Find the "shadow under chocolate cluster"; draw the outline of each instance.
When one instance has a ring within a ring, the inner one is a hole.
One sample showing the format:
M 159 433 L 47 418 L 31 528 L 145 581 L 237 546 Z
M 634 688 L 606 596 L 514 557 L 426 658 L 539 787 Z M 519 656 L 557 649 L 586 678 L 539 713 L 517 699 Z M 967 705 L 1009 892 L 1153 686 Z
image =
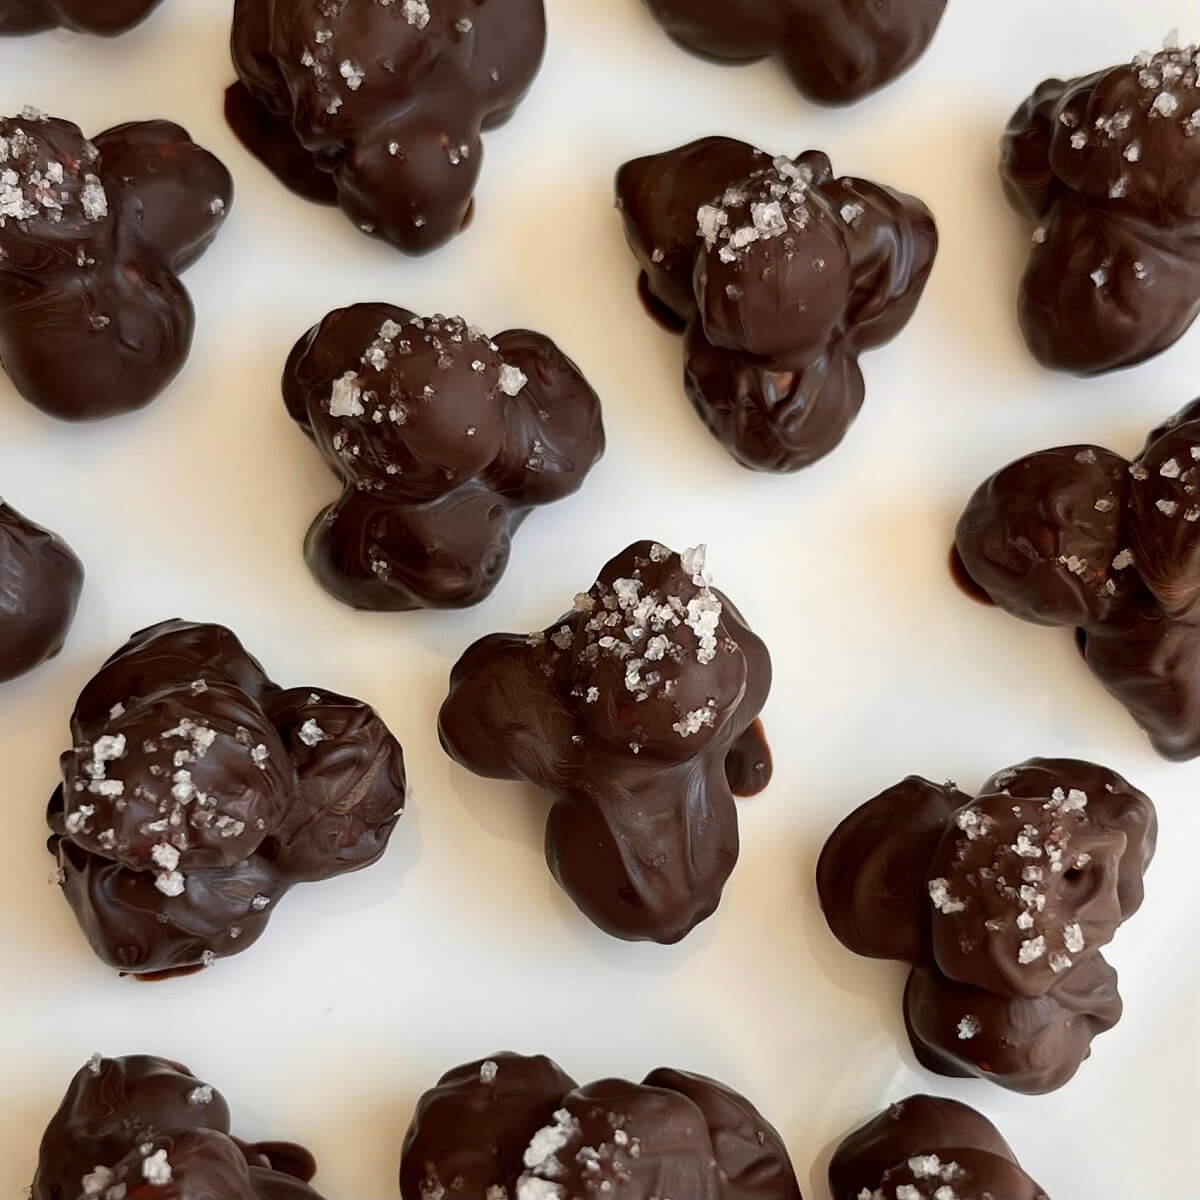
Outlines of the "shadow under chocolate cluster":
M 812 150 L 794 159 L 768 155 L 743 142 L 713 136 L 665 153 L 628 162 L 618 171 L 616 190 L 627 239 L 642 269 L 642 290 L 684 336 L 685 390 L 707 428 L 743 466 L 787 473 L 810 465 L 837 447 L 861 408 L 865 389 L 858 354 L 892 339 L 912 316 L 931 271 L 938 243 L 935 221 L 921 201 L 863 180 L 835 177 L 827 156 Z
M 770 690 L 770 655 L 726 596 L 710 587 L 702 548 L 677 554 L 658 543 L 635 543 L 608 563 L 591 589 L 576 596 L 573 609 L 541 633 L 491 635 L 472 645 L 454 667 L 439 724 L 442 743 L 453 759 L 485 778 L 527 780 L 555 797 L 546 828 L 546 857 L 554 877 L 585 914 L 606 933 L 629 940 L 678 941 L 714 912 L 739 853 L 735 794 L 754 795 L 770 780 L 770 758 L 756 718 Z
M 1135 364 L 1171 346 L 1200 314 L 1200 49 L 1193 46 L 1137 56 L 1133 62 L 1066 82 L 1054 78 L 1042 83 L 1011 119 L 1003 143 L 1001 172 L 1013 208 L 1037 222 L 1032 256 L 1021 287 L 1019 318 L 1031 351 L 1045 365 L 1089 375 Z
M 456 317 L 421 318 L 404 309 L 378 302 L 333 311 L 299 341 L 288 360 L 283 385 L 288 412 L 319 448 L 345 487 L 340 498 L 315 518 L 306 540 L 306 557 L 317 579 L 336 597 L 357 608 L 387 610 L 474 605 L 490 594 L 508 565 L 512 536 L 533 507 L 557 501 L 576 491 L 605 448 L 599 401 L 574 363 L 543 335 L 514 329 L 492 337 Z
M 748 1100 L 711 1079 L 670 1069 L 655 1070 L 639 1085 L 613 1078 L 581 1087 L 548 1058 L 502 1053 L 452 1070 L 421 1099 L 405 1140 L 400 1175 L 401 1200 L 580 1200 L 601 1195 L 611 1200 L 654 1200 L 674 1196 L 690 1200 L 802 1200 L 783 1140 Z
M 905 1024 L 919 1061 L 930 1070 L 949 1076 L 979 1075 L 1014 1091 L 1043 1094 L 1066 1084 L 1090 1052 L 1092 1037 L 1114 1026 L 1122 1013 L 1116 974 L 1099 952 L 1143 900 L 1143 875 L 1154 853 L 1158 822 L 1150 800 L 1109 769 L 1081 761 L 1033 759 L 992 776 L 975 799 L 954 788 L 913 776 L 864 804 L 841 823 L 824 847 L 816 873 L 821 902 L 832 932 L 848 949 L 865 956 L 900 960 L 913 965 L 904 997 Z
M 144 977 L 184 974 L 249 948 L 262 933 L 279 900 L 296 884 L 322 880 L 371 865 L 381 856 L 406 800 L 402 749 L 373 710 L 359 701 L 312 688 L 279 689 L 225 627 L 169 621 L 138 633 L 105 664 L 79 696 L 71 721 L 73 748 L 61 757 L 63 781 L 49 804 L 50 850 L 58 859 L 61 886 L 94 950 L 109 966 Z
M 955 550 L 959 564 L 983 597 L 1016 617 L 1041 624 L 1073 627 L 1086 664 L 1146 732 L 1161 755 L 1178 761 L 1200 756 L 1200 403 L 1199 399 L 1151 432 L 1143 449 L 1133 463 L 1101 446 L 1083 445 L 1055 448 L 1018 460 L 983 483 L 968 503 L 956 529 Z
M 670 0 L 647 0 L 651 13 L 675 40 L 705 56 L 728 61 L 756 60 L 778 53 L 799 90 L 815 100 L 835 104 L 852 102 L 892 81 L 916 61 L 930 43 L 945 10 L 946 0 L 889 0 L 884 4 L 850 0 Z
M 43 1136 L 37 1172 L 30 1194 L 31 1200 L 137 1200 L 141 1197 L 168 1200 L 220 1197 L 224 1200 L 322 1200 L 308 1184 L 317 1171 L 314 1159 L 303 1147 L 283 1142 L 246 1143 L 230 1134 L 230 1110 L 222 1095 L 179 1063 L 143 1054 L 110 1059 L 96 1055 L 77 1073 Z
M 236 134 L 290 189 L 315 202 L 337 204 L 360 229 L 409 253 L 424 253 L 449 240 L 469 223 L 483 155 L 481 131 L 505 122 L 521 101 L 541 65 L 546 36 L 543 0 L 352 0 L 318 4 L 307 0 L 236 0 L 232 41 L 233 59 L 240 81 L 226 93 L 226 114 Z
M 43 411 L 65 420 L 95 420 L 145 407 L 175 377 L 188 356 L 194 328 L 194 309 L 178 275 L 204 252 L 222 224 L 232 199 L 232 179 L 218 159 L 192 142 L 184 128 L 161 120 L 119 125 L 88 141 L 75 125 L 27 108 L 20 117 L 0 117 L 0 359 L 20 394 Z
M 0 0 L 0 35 L 32 33 L 56 27 L 62 27 L 82 33 L 113 36 L 124 32 L 141 22 L 162 0 Z
M 84 580 L 84 567 L 70 548 L 55 533 L 38 526 L 0 500 L 0 684 L 28 672 L 59 653 L 73 622 Z
M 957 1101 L 916 1094 L 894 1104 L 845 1139 L 837 1149 L 828 1169 L 833 1200 L 956 1200 L 967 1197 L 992 1197 L 996 1200 L 1050 1200 L 1046 1193 L 1022 1170 L 1010 1147 L 993 1124 L 975 1110 Z

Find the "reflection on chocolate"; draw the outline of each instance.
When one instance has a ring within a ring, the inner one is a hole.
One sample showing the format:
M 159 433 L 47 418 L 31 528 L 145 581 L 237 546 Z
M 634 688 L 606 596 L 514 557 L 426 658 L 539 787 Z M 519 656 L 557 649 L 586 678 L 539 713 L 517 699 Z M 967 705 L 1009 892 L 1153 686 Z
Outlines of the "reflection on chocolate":
M 501 1053 L 453 1070 L 421 1098 L 404 1143 L 400 1174 L 401 1200 L 512 1198 L 516 1200 L 575 1200 L 602 1195 L 609 1200 L 654 1200 L 675 1196 L 691 1200 L 802 1200 L 782 1138 L 748 1100 L 712 1079 L 669 1069 L 654 1070 L 639 1086 L 623 1080 L 605 1080 L 581 1088 L 548 1058 Z
M 685 389 L 704 424 L 741 464 L 756 470 L 788 472 L 810 465 L 838 446 L 862 405 L 864 389 L 858 355 L 893 338 L 911 317 L 930 273 L 939 240 L 933 218 L 921 201 L 863 180 L 835 177 L 827 156 L 817 151 L 775 159 L 745 143 L 714 137 L 623 165 L 615 184 L 627 240 L 643 272 L 639 287 L 684 325 Z
M 533 507 L 561 499 L 576 491 L 605 448 L 599 401 L 574 363 L 545 336 L 520 329 L 500 333 L 495 340 L 456 317 L 423 318 L 388 304 L 361 304 L 332 312 L 297 343 L 285 368 L 283 388 L 288 411 L 321 451 L 344 486 L 341 497 L 316 517 L 306 539 L 306 557 L 316 577 L 331 594 L 357 608 L 394 611 L 425 607 L 461 607 L 477 603 L 491 593 L 507 566 L 512 536 Z
M 843 1140 L 830 1163 L 829 1177 L 833 1200 L 889 1200 L 900 1195 L 910 1200 L 951 1200 L 958 1197 L 993 1197 L 997 1200 L 1049 1200 L 1047 1194 L 1021 1169 L 1017 1159 L 997 1129 L 983 1115 L 957 1101 L 916 1094 L 894 1104 Z
M 546 832 L 546 857 L 553 875 L 582 911 L 603 930 L 622 939 L 675 943 L 714 912 L 739 853 L 737 819 L 731 781 L 746 789 L 766 786 L 770 758 L 755 720 L 769 692 L 771 671 L 767 649 L 728 599 L 710 586 L 702 547 L 677 554 L 656 542 L 634 543 L 606 565 L 591 590 L 577 595 L 571 610 L 541 633 L 491 635 L 471 645 L 454 668 L 439 725 L 443 746 L 454 759 L 485 778 L 527 780 L 554 797 Z
M 73 748 L 61 757 L 63 781 L 51 800 L 48 817 L 63 890 L 98 957 L 122 972 L 149 978 L 181 975 L 248 948 L 261 935 L 279 899 L 296 883 L 318 881 L 371 865 L 381 856 L 405 802 L 405 776 L 401 748 L 374 711 L 360 701 L 309 688 L 279 689 L 230 631 L 219 626 L 170 621 L 144 630 L 108 660 L 78 698 L 71 722 Z
M 732 4 L 727 0 L 646 0 L 652 13 L 675 40 L 703 55 L 731 62 L 757 60 L 777 53 L 799 89 L 813 99 L 834 105 L 854 101 L 892 81 L 915 62 L 930 42 L 945 10 L 946 0 L 890 0 L 883 4 L 864 4 L 862 0 L 745 0 Z
M 226 94 L 226 115 L 237 136 L 290 188 L 314 202 L 337 204 L 360 229 L 409 253 L 424 253 L 448 241 L 468 223 L 483 156 L 482 131 L 503 123 L 518 106 L 541 66 L 546 34 L 543 0 L 407 0 L 384 4 L 374 0 L 344 0 L 319 5 L 308 0 L 235 0 L 232 57 L 240 80 Z
M 0 684 L 28 672 L 59 653 L 73 621 L 84 580 L 83 564 L 57 535 L 35 524 L 0 500 Z
M 956 528 L 956 552 L 968 576 L 996 605 L 1013 615 L 1045 625 L 1074 626 L 1087 665 L 1148 733 L 1157 751 L 1169 759 L 1184 760 L 1200 756 L 1200 401 L 1195 401 L 1154 432 L 1133 464 L 1100 446 L 1083 445 L 1051 449 L 1017 461 L 985 481 L 970 500 Z
M 863 805 L 842 822 L 825 845 L 816 871 L 821 904 L 834 935 L 855 953 L 909 962 L 913 967 L 904 998 L 905 1021 L 917 1058 L 929 1069 L 948 1076 L 979 1075 L 1017 1092 L 1044 1093 L 1066 1084 L 1089 1054 L 1092 1037 L 1114 1026 L 1122 1013 L 1116 974 L 1099 952 L 1143 900 L 1143 876 L 1154 854 L 1158 825 L 1152 802 L 1115 773 L 1089 762 L 1035 759 L 992 776 L 976 797 L 913 776 Z
M 192 302 L 177 276 L 204 252 L 222 224 L 232 199 L 232 180 L 219 160 L 192 142 L 184 129 L 162 120 L 117 125 L 88 142 L 77 126 L 26 108 L 20 117 L 0 118 L 0 359 L 20 394 L 43 411 L 66 420 L 91 420 L 140 409 L 151 402 L 181 370 L 190 348 L 195 320 Z
M 1032 257 L 1021 288 L 1020 321 L 1030 349 L 1043 365 L 1089 375 L 1136 364 L 1173 345 L 1200 313 L 1200 65 L 1200 46 L 1139 55 L 1132 62 L 1066 82 L 1054 78 L 1042 83 L 1011 119 L 1003 141 L 1001 174 L 1013 207 L 1036 224 Z
M 308 1184 L 316 1173 L 315 1161 L 303 1147 L 281 1142 L 245 1143 L 230 1134 L 230 1111 L 222 1094 L 177 1062 L 143 1055 L 106 1059 L 97 1054 L 77 1073 L 43 1137 L 30 1200 L 151 1200 L 322 1200 Z
M 162 0 L 0 0 L 0 35 L 31 33 L 55 27 L 62 27 L 83 33 L 111 36 L 122 33 L 140 23 Z

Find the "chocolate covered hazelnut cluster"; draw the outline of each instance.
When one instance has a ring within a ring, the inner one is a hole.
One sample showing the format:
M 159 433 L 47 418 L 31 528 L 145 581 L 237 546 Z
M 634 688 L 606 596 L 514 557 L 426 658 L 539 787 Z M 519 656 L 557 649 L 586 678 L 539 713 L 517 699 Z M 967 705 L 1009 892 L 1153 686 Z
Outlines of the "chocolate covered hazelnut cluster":
M 586 916 L 611 935 L 629 940 L 678 941 L 714 912 L 739 853 L 735 796 L 759 792 L 770 779 L 770 757 L 756 719 L 769 691 L 771 671 L 767 650 L 726 596 L 711 586 L 702 547 L 679 554 L 656 542 L 637 542 L 606 564 L 592 588 L 576 596 L 572 609 L 543 632 L 486 636 L 468 649 L 454 668 L 439 723 L 442 744 L 453 758 L 480 776 L 531 781 L 554 797 L 546 832 L 546 857 L 553 875 Z
M 297 883 L 319 881 L 371 865 L 380 858 L 404 806 L 406 785 L 402 749 L 374 711 L 363 702 L 312 688 L 279 689 L 229 630 L 220 626 L 168 621 L 141 632 L 109 659 L 80 695 L 71 719 L 73 746 L 61 758 L 63 780 L 49 804 L 50 849 L 58 861 L 60 885 L 97 956 L 120 971 L 144 977 L 185 974 L 247 949 L 260 937 L 279 900 Z
M 284 372 L 284 395 L 289 413 L 321 451 L 344 486 L 341 497 L 316 517 L 306 539 L 306 558 L 324 588 L 353 607 L 380 610 L 468 606 L 488 597 L 507 567 L 513 535 L 531 510 L 573 494 L 604 451 L 600 403 L 575 364 L 545 335 L 516 329 L 492 337 L 457 317 L 422 317 L 388 304 L 361 304 L 332 312 L 297 343 Z
M 862 406 L 865 390 L 858 355 L 893 338 L 911 318 L 931 271 L 938 243 L 935 221 L 920 200 L 863 180 L 835 177 L 828 157 L 816 151 L 774 158 L 745 143 L 725 138 L 707 138 L 668 152 L 627 162 L 619 171 L 615 188 L 628 242 L 642 270 L 642 291 L 684 336 L 684 389 L 704 424 L 738 462 L 755 470 L 789 472 L 811 465 L 838 446 Z
M 824 847 L 816 872 L 821 903 L 833 934 L 856 954 L 905 961 L 913 966 L 903 1000 L 906 1025 L 917 1058 L 930 1070 L 949 1076 L 978 1075 L 1020 1093 L 1047 1093 L 1067 1083 L 1088 1055 L 1093 1037 L 1115 1025 L 1122 1012 L 1116 973 L 1099 953 L 1143 900 L 1143 875 L 1154 854 L 1158 821 L 1151 801 L 1116 773 L 1084 761 L 1034 759 L 993 775 L 974 799 L 955 788 L 913 776 L 864 804 L 840 824 Z
M 1073 627 L 1085 662 L 1110 693 L 1125 706 L 1164 757 L 1182 761 L 1200 756 L 1200 399 L 1152 431 L 1133 463 L 1102 446 L 1084 445 L 1056 448 L 1020 459 L 985 481 L 971 498 L 956 528 L 955 554 L 968 583 L 984 598 L 1012 615 L 1040 624 Z

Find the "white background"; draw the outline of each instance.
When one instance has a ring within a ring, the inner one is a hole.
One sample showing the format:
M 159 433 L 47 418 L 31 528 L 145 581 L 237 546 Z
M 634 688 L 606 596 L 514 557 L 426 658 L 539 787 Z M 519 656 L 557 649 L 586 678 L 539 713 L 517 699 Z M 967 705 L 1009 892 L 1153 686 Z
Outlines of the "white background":
M 1038 629 L 966 601 L 945 570 L 953 522 L 974 485 L 1011 458 L 1058 443 L 1092 440 L 1132 454 L 1149 428 L 1200 392 L 1200 327 L 1150 365 L 1087 383 L 1048 374 L 1028 357 L 1014 321 L 1015 292 L 1030 233 L 1005 207 L 995 173 L 997 139 L 1010 112 L 1045 75 L 1083 73 L 1127 58 L 1196 13 L 1185 0 L 954 0 L 930 53 L 904 81 L 848 111 L 821 110 L 800 98 L 774 64 L 723 70 L 675 49 L 636 0 L 550 0 L 550 53 L 533 92 L 510 126 L 489 136 L 475 224 L 463 238 L 418 262 L 360 235 L 339 214 L 295 199 L 237 144 L 222 122 L 222 90 L 230 80 L 228 0 L 169 0 L 145 26 L 112 44 L 58 33 L 0 41 L 0 111 L 32 103 L 97 131 L 121 120 L 160 116 L 178 119 L 234 171 L 238 191 L 224 234 L 186 278 L 199 310 L 195 348 L 182 378 L 146 412 L 88 427 L 57 424 L 22 401 L 0 374 L 0 489 L 15 507 L 64 534 L 89 570 L 78 621 L 60 659 L 0 691 L 0 1065 L 0 1198 L 18 1197 L 32 1175 L 39 1136 L 73 1072 L 90 1053 L 153 1052 L 181 1059 L 228 1094 L 239 1134 L 306 1142 L 323 1164 L 316 1183 L 330 1200 L 395 1198 L 399 1148 L 415 1099 L 445 1068 L 501 1048 L 549 1052 L 580 1080 L 671 1065 L 712 1073 L 745 1090 L 785 1133 L 807 1195 L 822 1200 L 831 1144 L 886 1102 L 920 1089 L 958 1096 L 988 1113 L 1055 1200 L 1192 1195 L 1199 1169 L 1200 765 L 1168 765 L 1080 664 L 1068 632 Z M 415 794 L 384 861 L 369 871 L 292 893 L 257 947 L 199 976 L 154 987 L 117 979 L 94 959 L 49 876 L 42 818 L 75 693 L 133 629 L 172 616 L 229 623 L 281 684 L 327 686 L 374 702 L 405 746 Z M 778 766 L 771 789 L 741 806 L 743 854 L 719 912 L 678 948 L 621 944 L 592 929 L 555 887 L 540 855 L 545 803 L 528 789 L 473 779 L 439 751 L 434 720 L 452 661 L 477 635 L 547 625 L 610 555 L 638 537 L 709 546 L 711 567 L 773 651 L 777 678 L 765 715 Z M 1034 754 L 1090 756 L 1124 773 L 1157 800 L 1163 833 L 1143 908 L 1112 945 L 1128 1014 L 1066 1089 L 1039 1099 L 918 1069 L 900 1026 L 902 967 L 857 959 L 831 939 L 816 903 L 812 869 L 824 838 L 846 811 L 911 771 L 976 787 L 990 772 Z M 740 136 L 776 153 L 825 148 L 837 168 L 916 192 L 934 208 L 943 245 L 924 303 L 897 343 L 865 357 L 867 406 L 840 450 L 796 477 L 757 476 L 736 466 L 695 420 L 682 394 L 680 345 L 643 315 L 611 195 L 611 175 L 623 160 L 713 132 Z M 462 314 L 494 331 L 523 324 L 549 332 L 580 364 L 603 399 L 610 451 L 576 498 L 535 513 L 518 536 L 509 574 L 487 604 L 462 614 L 358 615 L 327 597 L 306 573 L 300 539 L 336 484 L 282 407 L 277 379 L 292 341 L 331 307 L 369 298 Z

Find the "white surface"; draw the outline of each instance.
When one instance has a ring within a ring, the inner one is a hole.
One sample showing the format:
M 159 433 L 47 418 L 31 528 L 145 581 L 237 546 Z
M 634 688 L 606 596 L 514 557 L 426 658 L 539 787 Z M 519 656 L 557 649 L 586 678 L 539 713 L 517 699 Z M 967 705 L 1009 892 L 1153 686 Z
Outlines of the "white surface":
M 169 0 L 147 25 L 114 44 L 57 34 L 0 42 L 0 111 L 32 103 L 98 131 L 122 119 L 171 116 L 227 162 L 239 188 L 225 232 L 186 278 L 199 310 L 196 346 L 182 379 L 144 414 L 78 428 L 44 419 L 0 377 L 0 488 L 12 504 L 67 536 L 89 569 L 80 615 L 63 656 L 0 692 L 5 837 L 0 840 L 0 1063 L 0 1198 L 18 1197 L 32 1175 L 38 1139 L 71 1074 L 90 1053 L 156 1052 L 182 1059 L 228 1094 L 239 1134 L 304 1141 L 323 1164 L 316 1183 L 330 1200 L 395 1198 L 398 1153 L 415 1097 L 449 1066 L 503 1047 L 550 1053 L 581 1080 L 668 1064 L 712 1073 L 747 1091 L 786 1135 L 807 1195 L 822 1200 L 830 1143 L 889 1100 L 920 1089 L 961 1097 L 994 1118 L 1055 1200 L 1194 1195 L 1199 1117 L 1200 764 L 1167 765 L 1079 663 L 1069 633 L 1041 630 L 968 603 L 950 583 L 945 564 L 953 521 L 974 485 L 1014 456 L 1061 442 L 1094 440 L 1131 453 L 1149 428 L 1200 391 L 1200 330 L 1137 371 L 1084 383 L 1042 372 L 1025 353 L 1012 313 L 1028 232 L 1005 208 L 995 174 L 996 141 L 1011 110 L 1044 75 L 1090 71 L 1153 45 L 1196 10 L 1182 0 L 954 0 L 935 45 L 914 73 L 883 94 L 843 113 L 809 106 L 772 65 L 722 70 L 674 49 L 635 0 L 552 0 L 549 59 L 514 123 L 489 137 L 475 225 L 464 238 L 418 262 L 360 236 L 340 214 L 296 200 L 241 149 L 222 122 L 230 3 Z M 230 623 L 282 684 L 315 684 L 362 696 L 378 706 L 406 748 L 415 795 L 384 862 L 367 872 L 292 893 L 258 946 L 200 976 L 157 987 L 118 981 L 94 959 L 49 877 L 42 819 L 75 692 L 133 629 L 173 615 Z M 777 677 L 765 717 L 778 762 L 773 787 L 742 807 L 743 855 L 719 912 L 677 949 L 621 944 L 592 929 L 555 887 L 540 856 L 544 803 L 523 787 L 475 780 L 440 753 L 433 724 L 450 666 L 466 644 L 487 631 L 543 627 L 612 553 L 641 536 L 682 546 L 706 540 L 717 576 L 773 650 Z M 1035 753 L 1093 757 L 1125 773 L 1158 801 L 1163 834 L 1143 910 L 1118 935 L 1110 956 L 1120 971 L 1127 1015 L 1067 1088 L 1040 1100 L 919 1070 L 900 1028 L 901 967 L 854 958 L 829 936 L 816 902 L 812 868 L 823 839 L 848 809 L 911 771 L 975 786 L 994 770 Z M 740 470 L 694 419 L 680 389 L 680 345 L 644 317 L 611 199 L 611 174 L 624 159 L 718 131 L 779 151 L 826 148 L 837 168 L 915 191 L 934 208 L 943 250 L 922 307 L 898 342 L 866 357 L 867 407 L 841 449 L 814 469 L 785 479 Z M 489 602 L 464 614 L 362 615 L 334 603 L 309 578 L 299 548 L 311 515 L 336 493 L 325 466 L 283 412 L 277 379 L 292 341 L 331 307 L 367 298 L 463 314 L 493 330 L 524 324 L 549 332 L 581 364 L 604 401 L 610 451 L 577 498 L 534 514 L 518 536 L 509 574 Z

